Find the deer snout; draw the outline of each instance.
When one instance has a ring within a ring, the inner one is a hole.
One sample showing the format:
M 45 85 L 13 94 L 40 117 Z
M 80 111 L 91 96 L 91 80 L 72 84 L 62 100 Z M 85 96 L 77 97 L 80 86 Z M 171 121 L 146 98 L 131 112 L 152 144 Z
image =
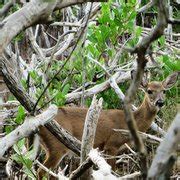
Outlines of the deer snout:
M 164 101 L 163 100 L 159 100 L 156 102 L 156 106 L 162 107 L 164 105 Z

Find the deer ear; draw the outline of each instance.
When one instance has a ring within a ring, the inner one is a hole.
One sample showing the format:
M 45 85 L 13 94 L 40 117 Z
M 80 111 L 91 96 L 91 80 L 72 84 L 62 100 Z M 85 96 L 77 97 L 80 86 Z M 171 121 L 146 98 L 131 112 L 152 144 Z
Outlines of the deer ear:
M 142 81 L 140 87 L 140 88 L 144 89 L 142 88 L 146 88 L 149 82 L 150 74 L 148 70 L 145 70 L 143 77 L 142 76 Z M 136 74 L 136 72 L 137 71 L 133 70 L 131 72 L 131 79 L 134 79 Z
M 172 87 L 176 82 L 178 78 L 178 75 L 180 72 L 176 72 L 170 75 L 162 82 L 163 86 L 165 89 L 169 89 L 172 88 Z

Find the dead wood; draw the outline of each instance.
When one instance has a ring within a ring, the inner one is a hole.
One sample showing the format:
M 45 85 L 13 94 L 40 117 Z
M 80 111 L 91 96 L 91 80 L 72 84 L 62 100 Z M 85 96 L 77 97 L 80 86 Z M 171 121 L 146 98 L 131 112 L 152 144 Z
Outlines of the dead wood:
M 97 125 L 99 116 L 102 108 L 102 98 L 99 100 L 96 99 L 96 96 L 94 96 L 90 107 L 89 108 L 86 117 L 84 125 L 83 135 L 82 136 L 81 153 L 81 163 L 87 159 L 89 153 L 93 147 L 94 143 L 94 141 L 96 130 Z M 90 169 L 84 173 L 82 177 L 83 178 L 87 179 L 91 179 L 92 170 Z
M 175 162 L 177 157 L 176 153 L 176 149 L 177 151 L 180 140 L 180 110 L 179 110 L 171 125 L 166 134 L 163 141 L 162 141 L 157 149 L 157 151 L 150 168 L 148 172 L 148 178 L 152 179 L 156 179 L 160 178 L 165 179 L 169 179 L 170 177 L 172 168 Z

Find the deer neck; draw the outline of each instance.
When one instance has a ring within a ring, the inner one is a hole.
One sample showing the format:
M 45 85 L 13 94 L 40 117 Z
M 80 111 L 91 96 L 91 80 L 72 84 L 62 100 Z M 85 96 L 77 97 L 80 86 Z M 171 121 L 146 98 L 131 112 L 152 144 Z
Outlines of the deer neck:
M 149 99 L 147 95 L 145 95 L 145 97 L 141 105 L 134 113 L 134 114 L 137 124 L 139 131 L 144 131 L 144 132 L 148 130 L 151 125 L 152 121 L 155 119 L 157 112 L 158 112 L 156 107 L 151 104 Z

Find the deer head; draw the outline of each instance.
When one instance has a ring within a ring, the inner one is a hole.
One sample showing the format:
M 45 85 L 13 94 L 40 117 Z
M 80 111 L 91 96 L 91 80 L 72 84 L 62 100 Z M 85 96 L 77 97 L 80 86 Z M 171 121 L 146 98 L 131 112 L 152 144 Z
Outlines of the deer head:
M 163 107 L 165 100 L 165 94 L 166 90 L 170 89 L 176 82 L 178 78 L 178 72 L 176 72 L 170 75 L 164 80 L 160 82 L 156 81 L 149 82 L 145 80 L 143 80 L 142 86 L 145 92 L 146 96 L 146 97 L 148 100 L 149 105 L 156 108 L 156 110 L 160 110 L 161 107 Z

